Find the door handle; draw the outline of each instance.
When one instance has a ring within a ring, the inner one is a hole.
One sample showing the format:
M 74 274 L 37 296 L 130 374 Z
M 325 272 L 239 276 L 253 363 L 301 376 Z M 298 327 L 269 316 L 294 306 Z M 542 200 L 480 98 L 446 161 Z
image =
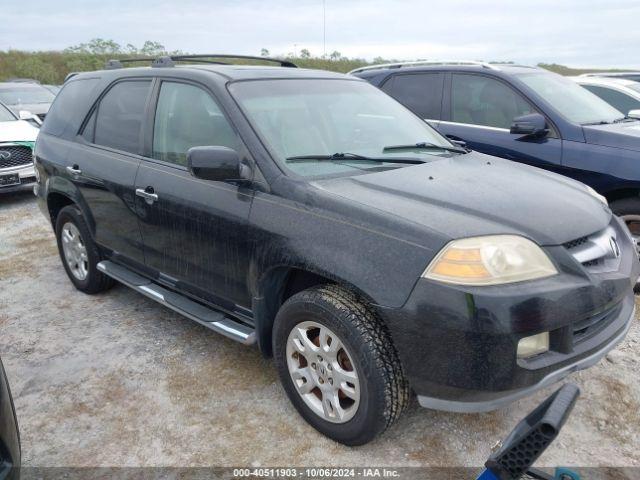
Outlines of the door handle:
M 82 173 L 82 172 L 78 165 L 76 164 L 72 165 L 74 166 L 67 166 L 66 168 L 67 172 L 68 172 L 73 175 L 78 175 Z
M 154 191 L 152 187 L 148 187 L 145 189 L 136 189 L 135 192 L 137 196 L 144 198 L 146 203 L 150 205 L 154 203 L 154 202 L 158 200 L 158 195 L 154 193 Z

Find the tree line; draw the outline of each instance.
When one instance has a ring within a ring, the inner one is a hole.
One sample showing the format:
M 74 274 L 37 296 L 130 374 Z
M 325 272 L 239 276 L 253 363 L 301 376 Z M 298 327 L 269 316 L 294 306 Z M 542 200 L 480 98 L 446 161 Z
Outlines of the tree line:
M 142 57 L 154 58 L 163 55 L 176 55 L 186 53 L 178 50 L 169 51 L 164 45 L 156 41 L 145 41 L 140 47 L 130 44 L 122 45 L 111 39 L 94 38 L 88 42 L 69 47 L 61 51 L 26 51 L 16 50 L 0 51 L 0 82 L 13 78 L 31 78 L 46 84 L 61 84 L 69 72 L 88 71 L 102 69 L 107 60 L 115 58 L 120 59 Z M 344 57 L 339 51 L 334 51 L 325 56 L 317 56 L 304 48 L 297 52 L 274 56 L 292 61 L 301 67 L 329 70 L 343 73 L 367 65 L 392 62 L 396 60 L 378 57 L 369 62 L 365 59 Z M 581 69 L 573 69 L 562 65 L 552 64 L 539 64 L 540 67 L 566 75 L 576 75 L 588 71 Z M 273 56 L 264 48 L 259 51 L 260 56 L 267 57 Z

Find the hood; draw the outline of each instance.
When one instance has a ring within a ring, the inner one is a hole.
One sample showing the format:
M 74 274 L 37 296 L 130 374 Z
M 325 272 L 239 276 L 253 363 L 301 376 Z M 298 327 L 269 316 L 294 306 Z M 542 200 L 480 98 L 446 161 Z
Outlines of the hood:
M 586 142 L 590 144 L 640 151 L 640 121 L 632 121 L 630 122 L 623 122 L 615 124 L 597 125 L 593 125 L 583 126 L 584 133 Z
M 468 154 L 435 160 L 429 163 L 352 177 L 315 181 L 314 185 L 327 192 L 402 218 L 407 221 L 418 224 L 449 239 L 492 234 L 515 234 L 527 237 L 542 245 L 556 245 L 588 235 L 605 228 L 611 220 L 610 210 L 588 193 L 583 184 L 553 173 L 490 156 L 473 152 Z
M 20 120 L 12 121 L 0 122 L 0 142 L 5 142 L 28 141 L 32 142 L 36 140 L 39 130 L 28 122 Z

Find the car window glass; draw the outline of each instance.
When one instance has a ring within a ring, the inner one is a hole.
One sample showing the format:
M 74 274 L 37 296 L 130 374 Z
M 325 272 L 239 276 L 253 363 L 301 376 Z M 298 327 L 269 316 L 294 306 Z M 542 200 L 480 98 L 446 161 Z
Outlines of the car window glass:
M 536 113 L 529 103 L 510 87 L 499 81 L 488 77 L 477 75 L 453 75 L 451 95 L 452 107 L 452 121 L 462 123 L 508 129 L 515 118 L 524 115 Z
M 91 115 L 84 128 L 82 134 L 82 136 L 87 142 L 92 143 L 94 142 L 95 123 L 96 117 L 96 110 L 94 110 Z
M 385 83 L 382 89 L 423 119 L 440 119 L 444 75 L 440 73 L 427 73 L 423 74 L 412 74 L 396 75 L 389 81 Z
M 56 136 L 61 136 L 69 127 L 71 133 L 75 135 L 80 127 L 79 123 L 83 120 L 90 106 L 95 89 L 99 83 L 99 79 L 95 78 L 90 78 L 86 79 L 78 79 L 66 82 L 54 101 L 45 118 L 41 131 L 48 134 Z
M 625 115 L 631 110 L 640 109 L 640 101 L 630 96 L 607 87 L 588 85 L 582 85 L 587 89 L 614 107 Z
M 191 147 L 200 146 L 225 146 L 234 149 L 238 149 L 238 138 L 224 115 L 209 93 L 198 87 L 189 84 L 170 82 L 162 82 L 155 115 L 152 157 L 157 159 L 186 166 L 186 154 Z
M 103 98 L 98 107 L 95 130 L 95 144 L 101 145 L 133 153 L 139 153 L 140 135 L 143 120 L 145 105 L 151 82 L 147 81 L 123 81 L 114 85 Z
M 12 121 L 16 120 L 15 116 L 5 107 L 2 105 L 0 105 L 0 122 Z

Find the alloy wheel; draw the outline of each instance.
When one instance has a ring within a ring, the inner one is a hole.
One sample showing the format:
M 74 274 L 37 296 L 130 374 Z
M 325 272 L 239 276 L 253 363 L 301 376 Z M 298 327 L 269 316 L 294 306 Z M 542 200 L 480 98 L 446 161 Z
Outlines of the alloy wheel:
M 79 280 L 84 280 L 88 274 L 88 259 L 87 250 L 80 233 L 75 224 L 68 222 L 62 226 L 61 236 L 63 251 L 66 263 L 74 277 Z
M 286 349 L 288 369 L 293 383 L 302 399 L 311 410 L 323 419 L 333 423 L 346 423 L 356 414 L 360 400 L 360 382 L 351 354 L 337 335 L 325 326 L 313 321 L 305 321 L 296 325 L 289 334 Z

